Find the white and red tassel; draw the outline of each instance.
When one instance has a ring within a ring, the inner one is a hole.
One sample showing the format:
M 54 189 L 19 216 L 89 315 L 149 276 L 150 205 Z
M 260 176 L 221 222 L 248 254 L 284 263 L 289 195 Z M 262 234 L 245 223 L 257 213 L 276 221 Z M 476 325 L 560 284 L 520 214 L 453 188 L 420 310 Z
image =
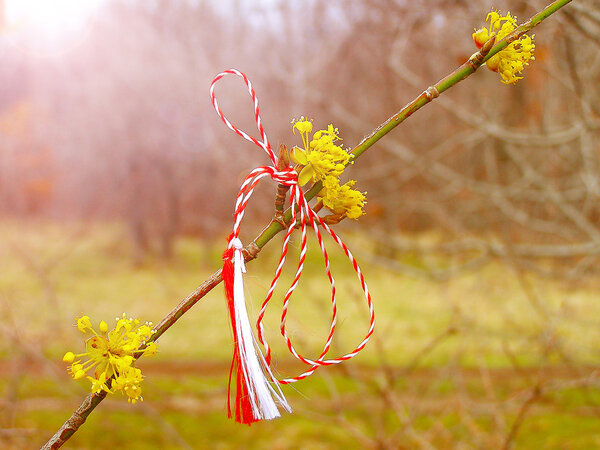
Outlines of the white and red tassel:
M 228 414 L 240 423 L 249 424 L 261 420 L 270 420 L 280 416 L 277 403 L 287 411 L 292 412 L 276 380 L 258 347 L 253 334 L 246 307 L 243 280 L 243 274 L 245 270 L 244 257 L 242 251 L 243 246 L 239 238 L 233 237 L 230 241 L 228 248 L 224 254 L 223 276 L 234 339 L 234 354 L 230 372 L 228 394 Z M 235 398 L 233 408 L 231 402 L 231 393 L 232 382 L 235 383 Z

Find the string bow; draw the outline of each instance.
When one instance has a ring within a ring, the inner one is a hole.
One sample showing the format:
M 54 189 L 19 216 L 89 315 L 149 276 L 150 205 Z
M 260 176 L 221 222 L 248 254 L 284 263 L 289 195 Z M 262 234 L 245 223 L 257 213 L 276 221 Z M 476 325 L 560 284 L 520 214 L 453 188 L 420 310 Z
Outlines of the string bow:
M 260 116 L 258 100 L 251 83 L 245 74 L 235 69 L 229 69 L 217 75 L 210 86 L 210 97 L 216 112 L 228 128 L 264 150 L 273 165 L 254 168 L 245 179 L 236 198 L 233 231 L 229 237 L 227 249 L 224 253 L 223 277 L 234 338 L 234 354 L 230 373 L 228 397 L 228 413 L 230 417 L 235 416 L 236 421 L 249 424 L 262 419 L 270 419 L 280 416 L 276 402 L 287 411 L 291 410 L 278 384 L 289 384 L 308 377 L 319 367 L 338 364 L 355 356 L 365 347 L 373 332 L 375 324 L 373 303 L 366 282 L 358 264 L 350 251 L 341 239 L 309 205 L 298 183 L 298 173 L 291 167 L 281 167 L 264 130 Z M 239 238 L 241 223 L 247 205 L 258 183 L 266 176 L 288 188 L 291 219 L 287 228 L 278 265 L 257 319 L 258 343 L 252 332 L 245 304 L 243 281 L 244 265 L 243 246 Z M 303 270 L 307 249 L 307 230 L 309 226 L 313 229 L 324 259 L 325 269 L 331 288 L 331 319 L 328 337 L 319 356 L 313 360 L 298 353 L 292 343 L 286 329 L 286 320 L 290 299 L 299 282 Z M 339 357 L 326 359 L 331 346 L 337 321 L 336 288 L 320 227 L 337 243 L 351 263 L 358 277 L 369 311 L 369 327 L 363 339 L 351 352 Z M 300 255 L 295 277 L 284 297 L 280 329 L 288 348 L 292 355 L 309 366 L 307 370 L 295 377 L 278 380 L 270 369 L 271 351 L 264 334 L 263 318 L 283 269 L 291 236 L 297 223 L 300 225 L 301 237 Z M 254 138 L 232 124 L 220 110 L 214 91 L 216 83 L 227 74 L 242 77 L 254 104 L 254 116 L 260 139 Z M 233 414 L 231 403 L 231 388 L 235 373 L 235 405 Z M 265 348 L 265 356 L 260 350 L 258 342 Z

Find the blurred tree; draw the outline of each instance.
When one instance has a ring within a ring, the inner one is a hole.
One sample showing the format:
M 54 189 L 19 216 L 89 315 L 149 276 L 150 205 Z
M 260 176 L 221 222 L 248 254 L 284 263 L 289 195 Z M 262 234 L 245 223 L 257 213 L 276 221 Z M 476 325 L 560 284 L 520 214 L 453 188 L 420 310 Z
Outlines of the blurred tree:
M 52 150 L 53 163 L 60 174 L 52 190 L 53 214 L 106 219 L 123 218 L 129 225 L 138 263 L 153 248 L 166 257 L 171 253 L 173 238 L 180 232 L 200 234 L 208 238 L 224 235 L 222 224 L 230 219 L 233 200 L 241 174 L 264 161 L 262 155 L 221 130 L 204 91 L 217 72 L 232 65 L 244 69 L 263 93 L 262 112 L 271 141 L 293 145 L 288 119 L 309 114 L 319 126 L 335 122 L 349 148 L 418 91 L 474 52 L 470 31 L 484 22 L 487 2 L 436 0 L 424 5 L 393 0 L 329 1 L 247 3 L 233 0 L 220 3 L 184 0 L 166 1 L 114 0 L 95 16 L 86 42 L 52 60 L 42 60 L 5 46 L 6 63 L 0 70 L 0 106 L 6 111 L 25 98 L 43 115 L 36 123 L 37 132 Z M 507 251 L 506 247 L 490 250 L 491 239 L 524 246 L 524 254 L 537 253 L 526 246 L 576 244 L 595 248 L 598 237 L 598 98 L 598 7 L 590 0 L 581 0 L 561 18 L 538 31 L 537 59 L 517 86 L 502 86 L 493 74 L 482 71 L 466 87 L 458 86 L 379 145 L 352 175 L 369 194 L 368 208 L 378 216 L 371 224 L 383 234 L 434 229 L 452 239 L 476 239 L 489 255 Z M 254 130 L 246 114 L 252 107 L 240 86 L 224 83 L 223 107 L 243 129 Z M 2 167 L 5 211 L 20 212 L 11 196 L 16 182 L 11 177 L 12 160 L 4 153 Z M 528 3 L 514 1 L 502 6 L 524 18 L 544 3 L 540 0 Z

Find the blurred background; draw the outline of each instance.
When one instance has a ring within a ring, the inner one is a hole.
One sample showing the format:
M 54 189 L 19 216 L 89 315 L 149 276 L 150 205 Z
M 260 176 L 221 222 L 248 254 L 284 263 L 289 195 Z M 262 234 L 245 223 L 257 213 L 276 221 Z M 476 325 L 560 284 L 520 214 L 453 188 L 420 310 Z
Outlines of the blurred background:
M 375 302 L 378 325 L 371 343 L 357 358 L 283 389 L 295 412 L 273 422 L 244 427 L 226 419 L 225 400 L 232 341 L 221 287 L 209 294 L 160 339 L 160 354 L 138 362 L 144 373 L 144 402 L 132 406 L 117 395 L 104 401 L 68 444 L 73 448 L 249 448 L 600 448 L 600 77 L 600 9 L 596 0 L 576 0 L 535 29 L 536 59 L 516 86 L 504 86 L 497 75 L 484 68 L 433 102 L 369 150 L 347 173 L 368 194 L 367 215 L 336 227 L 363 266 Z M 208 96 L 209 83 L 218 72 L 234 66 L 249 75 L 259 96 L 264 125 L 272 144 L 299 145 L 289 121 L 304 114 L 320 129 L 333 122 L 348 148 L 422 91 L 454 69 L 476 51 L 470 36 L 493 6 L 524 20 L 545 6 L 546 1 L 380 0 L 329 1 L 239 0 L 0 0 L 0 447 L 33 448 L 45 442 L 81 402 L 89 386 L 71 380 L 61 359 L 65 351 L 83 352 L 84 342 L 73 325 L 76 317 L 87 313 L 95 323 L 126 313 L 156 323 L 219 266 L 239 184 L 250 169 L 268 162 L 264 153 L 226 129 L 212 109 Z M 317 252 L 313 250 L 290 310 L 289 329 L 301 352 L 318 355 L 328 331 L 328 284 Z M 368 314 L 351 268 L 330 242 L 335 279 L 340 286 L 339 329 L 332 351 L 339 356 L 354 348 L 368 328 Z M 231 76 L 216 87 L 220 104 L 231 121 L 252 132 L 252 105 L 242 82 Z M 246 280 L 256 315 L 276 265 L 282 237 L 276 237 L 250 266 Z M 267 181 L 253 198 L 243 229 L 245 243 L 257 235 L 271 217 L 275 187 Z M 267 314 L 268 336 L 276 351 L 275 371 L 281 376 L 295 376 L 301 369 L 288 354 L 278 334 L 279 302 Z M 279 295 L 295 269 L 290 261 Z

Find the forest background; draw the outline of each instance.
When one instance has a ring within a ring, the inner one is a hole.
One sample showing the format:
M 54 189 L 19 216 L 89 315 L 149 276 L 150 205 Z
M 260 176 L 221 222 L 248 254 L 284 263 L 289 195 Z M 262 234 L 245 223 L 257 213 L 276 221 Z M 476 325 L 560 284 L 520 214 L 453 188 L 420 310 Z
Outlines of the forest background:
M 600 9 L 593 0 L 576 0 L 535 29 L 536 59 L 516 86 L 503 85 L 496 74 L 483 69 L 433 102 L 380 142 L 348 172 L 367 195 L 366 217 L 337 226 L 362 265 L 375 300 L 378 327 L 373 341 L 361 355 L 343 366 L 324 370 L 285 391 L 296 413 L 266 424 L 242 428 L 226 419 L 225 400 L 232 345 L 222 290 L 211 293 L 161 339 L 159 355 L 140 364 L 146 376 L 144 402 L 131 406 L 118 396 L 103 403 L 71 441 L 77 447 L 145 446 L 176 447 L 266 445 L 284 448 L 300 446 L 507 448 L 512 446 L 570 448 L 600 446 L 600 305 L 598 301 L 600 239 Z M 101 2 L 84 26 L 49 41 L 41 32 L 1 21 L 0 43 L 0 444 L 11 449 L 44 443 L 78 405 L 87 387 L 70 380 L 60 359 L 63 353 L 83 345 L 72 321 L 81 314 L 108 321 L 122 312 L 156 322 L 219 266 L 239 184 L 250 169 L 267 162 L 263 154 L 224 128 L 208 100 L 208 86 L 216 73 L 233 66 L 249 75 L 261 99 L 261 114 L 271 142 L 298 145 L 289 121 L 305 114 L 321 129 L 333 122 L 348 148 L 416 95 L 469 58 L 476 51 L 471 36 L 493 6 L 524 20 L 546 5 L 543 1 L 432 0 L 423 3 L 398 0 L 305 1 L 118 0 Z M 327 282 L 317 253 L 311 253 L 289 324 L 306 353 L 316 353 L 327 330 Z M 368 326 L 358 287 L 342 254 L 333 252 L 334 268 L 341 278 L 340 333 L 334 349 L 347 352 Z M 251 106 L 240 82 L 226 79 L 219 87 L 221 108 L 242 128 L 253 129 Z M 273 243 L 249 267 L 247 282 L 257 311 L 276 264 L 279 244 Z M 253 200 L 244 226 L 245 240 L 253 238 L 272 217 L 273 186 L 264 183 Z M 298 368 L 279 344 L 279 372 L 295 374 Z M 272 341 L 277 340 L 277 311 L 269 316 Z

